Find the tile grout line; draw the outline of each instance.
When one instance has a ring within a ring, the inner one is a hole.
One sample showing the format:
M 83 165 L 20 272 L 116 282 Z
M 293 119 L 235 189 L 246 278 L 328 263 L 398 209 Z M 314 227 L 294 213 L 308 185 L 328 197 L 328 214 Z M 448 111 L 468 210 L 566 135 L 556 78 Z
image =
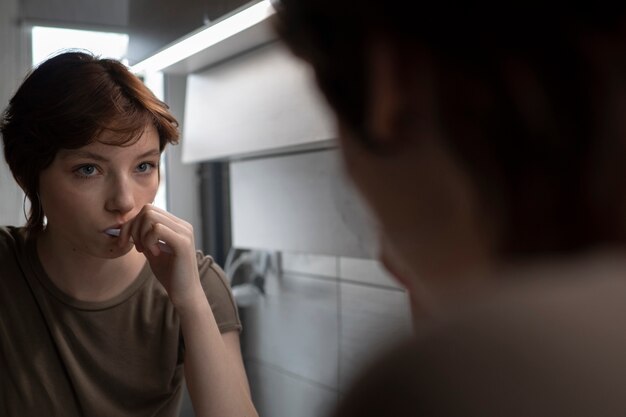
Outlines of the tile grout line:
M 326 390 L 334 392 L 338 392 L 338 389 L 325 384 L 303 376 L 293 372 L 285 369 L 275 364 L 268 362 L 256 357 L 252 356 L 247 356 L 244 360 L 244 362 L 251 362 L 256 364 L 270 369 L 281 374 L 304 382 Z
M 341 277 L 341 268 L 340 264 L 339 257 L 335 257 L 335 261 L 337 294 L 337 356 L 337 385 L 336 400 L 338 405 L 340 399 L 341 385 L 341 374 L 342 370 L 341 351 L 341 337 L 343 329 L 342 328 L 343 324 L 342 319 L 342 310 Z
M 287 276 L 307 278 L 308 279 L 317 279 L 327 281 L 335 281 L 342 282 L 354 285 L 399 292 L 405 292 L 405 290 L 391 285 L 377 284 L 359 281 L 353 279 L 341 278 L 339 275 L 335 277 L 328 276 L 311 273 L 300 272 L 296 271 L 284 270 L 283 275 Z

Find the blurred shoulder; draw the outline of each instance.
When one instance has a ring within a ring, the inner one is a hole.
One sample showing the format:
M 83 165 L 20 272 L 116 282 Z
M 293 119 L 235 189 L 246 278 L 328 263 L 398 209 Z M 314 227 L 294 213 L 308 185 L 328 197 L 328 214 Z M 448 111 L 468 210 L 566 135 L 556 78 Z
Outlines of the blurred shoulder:
M 626 415 L 626 400 L 620 387 L 626 386 L 626 324 L 621 319 L 626 313 L 626 280 L 624 276 L 626 263 L 620 256 L 601 256 L 593 259 L 524 271 L 515 281 L 466 306 L 437 317 L 415 337 L 400 344 L 370 365 L 344 397 L 337 415 L 346 416 L 401 415 L 446 416 L 497 416 L 506 415 L 529 416 L 567 415 L 572 416 L 595 415 Z

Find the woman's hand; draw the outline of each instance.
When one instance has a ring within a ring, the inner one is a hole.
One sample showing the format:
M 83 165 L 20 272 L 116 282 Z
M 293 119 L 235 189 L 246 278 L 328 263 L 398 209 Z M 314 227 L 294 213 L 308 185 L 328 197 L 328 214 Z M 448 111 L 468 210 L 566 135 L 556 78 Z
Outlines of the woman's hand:
M 136 250 L 145 255 L 154 274 L 165 288 L 172 302 L 176 308 L 187 305 L 202 288 L 200 283 L 197 265 L 193 228 L 190 224 L 161 209 L 151 205 L 145 205 L 133 220 L 123 225 L 120 232 L 119 245 L 124 247 L 130 239 L 134 243 Z
M 118 243 L 123 247 L 132 239 L 136 249 L 146 257 L 154 274 L 165 288 L 171 301 L 178 313 L 182 332 L 185 342 L 185 376 L 196 416 L 258 416 L 251 399 L 240 350 L 238 333 L 232 332 L 226 335 L 221 334 L 201 285 L 199 276 L 193 230 L 190 224 L 157 207 L 146 204 L 133 220 L 122 226 Z

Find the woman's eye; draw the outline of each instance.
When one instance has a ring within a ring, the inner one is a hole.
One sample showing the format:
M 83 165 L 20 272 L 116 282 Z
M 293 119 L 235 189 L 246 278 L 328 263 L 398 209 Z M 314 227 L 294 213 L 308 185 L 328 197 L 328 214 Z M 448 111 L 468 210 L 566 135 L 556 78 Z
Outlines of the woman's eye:
M 154 164 L 147 162 L 143 162 L 137 166 L 137 171 L 142 172 L 140 173 L 145 173 L 149 172 L 154 168 Z
M 94 175 L 97 171 L 95 166 L 93 165 L 86 165 L 79 167 L 76 171 L 80 176 L 85 177 L 89 177 Z

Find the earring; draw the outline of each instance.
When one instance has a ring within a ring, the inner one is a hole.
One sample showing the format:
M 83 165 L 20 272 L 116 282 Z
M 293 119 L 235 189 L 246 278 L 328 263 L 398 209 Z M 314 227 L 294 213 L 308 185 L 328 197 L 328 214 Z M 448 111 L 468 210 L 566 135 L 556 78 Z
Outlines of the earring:
M 42 203 L 41 202 L 41 198 L 38 192 L 36 192 L 37 199 L 38 203 L 38 216 L 39 218 L 40 216 L 42 225 L 44 226 L 48 223 L 47 222 L 45 215 L 43 211 Z
M 27 196 L 28 195 L 24 194 L 23 203 L 23 212 L 25 220 L 28 221 L 28 217 L 26 212 L 25 205 Z

